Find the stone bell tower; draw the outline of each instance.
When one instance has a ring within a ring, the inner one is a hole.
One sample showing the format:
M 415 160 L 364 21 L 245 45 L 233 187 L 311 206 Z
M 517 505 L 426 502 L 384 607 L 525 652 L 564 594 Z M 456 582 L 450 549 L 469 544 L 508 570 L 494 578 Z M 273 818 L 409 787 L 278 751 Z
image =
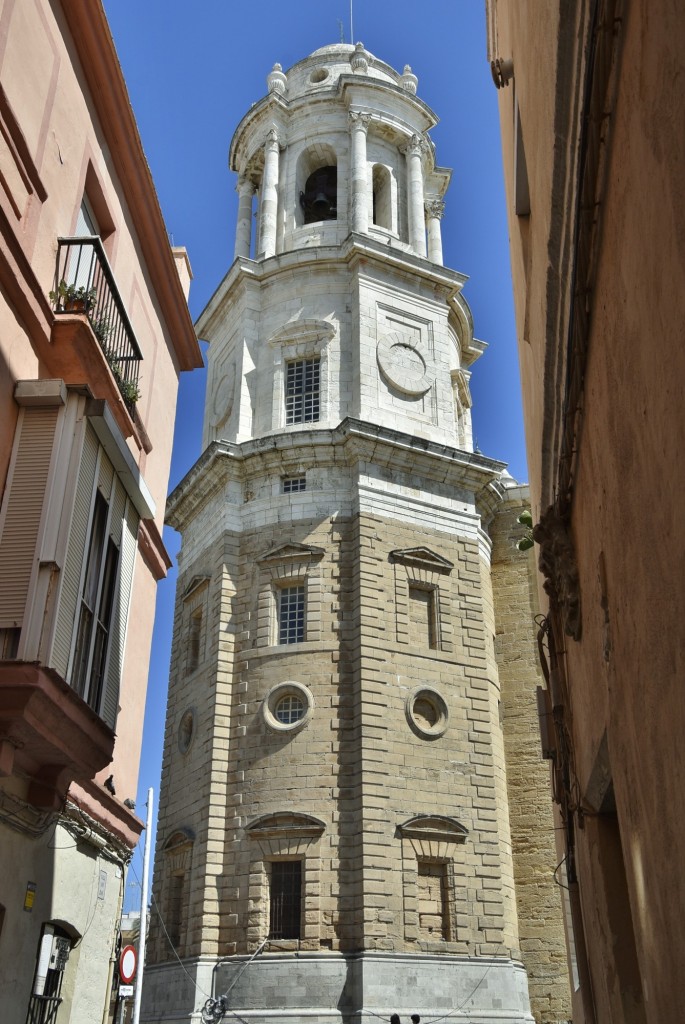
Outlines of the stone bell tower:
M 437 165 L 429 133 L 437 118 L 416 95 L 417 81 L 408 66 L 401 75 L 359 45 L 324 46 L 285 73 L 275 64 L 266 96 L 247 112 L 230 143 L 230 166 L 238 175 L 239 210 L 234 261 L 199 321 L 199 335 L 210 342 L 203 454 L 169 499 L 168 520 L 182 535 L 154 887 L 166 932 L 153 921 L 143 1020 L 199 1019 L 205 998 L 218 1021 L 222 1005 L 249 1021 L 357 1022 L 364 1014 L 442 1016 L 463 1004 L 478 1022 L 532 1020 L 520 953 L 495 634 L 490 539 L 484 529 L 508 490 L 503 465 L 473 451 L 468 380 L 481 350 L 462 291 L 464 276 L 442 266 L 440 222 L 450 171 Z

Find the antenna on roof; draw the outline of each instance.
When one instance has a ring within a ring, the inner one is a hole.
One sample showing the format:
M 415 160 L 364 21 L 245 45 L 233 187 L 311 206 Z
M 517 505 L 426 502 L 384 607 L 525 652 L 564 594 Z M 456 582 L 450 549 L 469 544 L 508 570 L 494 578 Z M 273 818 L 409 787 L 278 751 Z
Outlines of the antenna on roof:
M 350 41 L 353 46 L 354 44 L 353 18 L 353 0 L 350 0 Z
M 343 21 L 340 19 L 338 19 L 338 23 L 340 36 L 340 42 L 344 44 L 344 30 Z

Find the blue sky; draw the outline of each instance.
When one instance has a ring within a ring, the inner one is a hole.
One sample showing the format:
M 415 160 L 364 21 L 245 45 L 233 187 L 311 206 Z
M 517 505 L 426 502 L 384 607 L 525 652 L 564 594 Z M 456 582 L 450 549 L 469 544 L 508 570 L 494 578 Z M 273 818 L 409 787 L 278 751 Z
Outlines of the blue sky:
M 350 0 L 195 0 L 104 0 L 137 121 L 172 242 L 187 247 L 194 274 L 189 303 L 196 320 L 232 261 L 237 196 L 226 158 L 232 133 L 246 110 L 266 93 L 266 76 L 276 60 L 286 68 L 319 47 L 340 40 L 341 24 L 347 43 L 350 39 Z M 526 474 L 496 93 L 486 58 L 484 0 L 354 0 L 354 35 L 367 49 L 399 70 L 408 62 L 419 79 L 418 95 L 435 110 L 441 121 L 432 132 L 439 164 L 454 168 L 442 225 L 445 264 L 470 276 L 463 292 L 473 311 L 476 336 L 491 346 L 473 369 L 474 433 L 482 453 L 507 462 L 514 477 L 525 481 Z M 147 788 L 153 786 L 155 806 L 158 800 L 175 582 L 174 571 L 159 588 L 137 809 L 144 819 Z M 205 375 L 198 370 L 182 379 L 170 487 L 179 481 L 200 454 Z M 127 891 L 127 910 L 140 900 L 133 873 Z M 179 537 L 167 529 L 164 537 L 172 556 L 178 551 Z M 142 859 L 138 852 L 132 864 L 140 878 Z

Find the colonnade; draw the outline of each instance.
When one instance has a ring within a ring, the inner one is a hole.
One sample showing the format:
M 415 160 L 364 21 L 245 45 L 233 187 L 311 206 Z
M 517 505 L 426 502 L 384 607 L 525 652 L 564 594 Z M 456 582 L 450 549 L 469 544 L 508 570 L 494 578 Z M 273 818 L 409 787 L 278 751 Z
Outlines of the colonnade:
M 420 135 L 413 135 L 400 151 L 405 155 L 407 171 L 407 199 L 409 244 L 417 255 L 442 266 L 441 219 L 445 206 L 441 200 L 425 199 L 423 161 L 428 144 Z M 350 137 L 351 231 L 365 235 L 369 230 L 367 135 L 372 115 L 359 111 L 351 111 L 349 115 Z M 258 256 L 267 258 L 276 254 L 280 143 L 276 130 L 271 128 L 264 144 L 264 161 L 258 219 Z M 256 186 L 250 177 L 240 176 L 237 187 L 239 197 L 234 256 L 249 258 L 252 244 L 252 205 Z

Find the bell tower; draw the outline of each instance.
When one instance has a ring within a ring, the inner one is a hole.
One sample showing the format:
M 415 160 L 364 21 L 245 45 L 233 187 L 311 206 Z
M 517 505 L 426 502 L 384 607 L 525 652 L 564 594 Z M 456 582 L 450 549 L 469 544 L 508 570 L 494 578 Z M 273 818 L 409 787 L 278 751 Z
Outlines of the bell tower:
M 520 957 L 498 669 L 493 644 L 496 627 L 487 523 L 509 487 L 503 465 L 473 450 L 468 378 L 484 346 L 476 340 L 460 274 L 443 266 L 440 224 L 451 171 L 439 166 L 429 132 L 438 119 L 417 96 L 417 78 L 407 66 L 401 74 L 356 44 L 325 46 L 284 73 L 277 63 L 268 77 L 268 93 L 242 118 L 229 149 L 239 200 L 234 260 L 199 321 L 199 335 L 210 342 L 203 454 L 168 500 L 168 522 L 182 534 L 154 887 L 166 932 L 153 922 L 143 1020 L 200 1019 L 221 1019 L 222 1008 L 251 1021 L 361 1021 L 363 1015 L 442 1017 L 465 1005 L 474 1021 L 531 1022 L 526 976 Z

